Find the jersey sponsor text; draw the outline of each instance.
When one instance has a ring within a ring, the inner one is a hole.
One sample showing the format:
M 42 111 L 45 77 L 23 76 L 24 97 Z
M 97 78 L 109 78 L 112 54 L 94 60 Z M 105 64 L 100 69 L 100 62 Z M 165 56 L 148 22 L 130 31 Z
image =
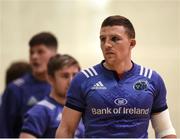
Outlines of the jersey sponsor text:
M 107 108 L 102 108 L 100 109 L 96 108 L 92 108 L 91 111 L 93 115 L 97 115 L 112 114 L 121 114 L 136 115 L 148 115 L 149 113 L 149 108 L 145 109 L 141 108 L 135 108 L 137 107 L 132 108 L 122 107 L 117 108 L 113 108 L 105 107 Z

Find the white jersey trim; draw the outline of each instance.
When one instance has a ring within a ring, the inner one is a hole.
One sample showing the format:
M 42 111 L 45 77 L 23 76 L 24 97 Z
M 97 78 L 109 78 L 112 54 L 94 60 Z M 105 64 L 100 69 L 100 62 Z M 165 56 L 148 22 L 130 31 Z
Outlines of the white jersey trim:
M 150 79 L 152 76 L 153 70 L 148 68 L 144 68 L 146 67 L 141 66 L 139 75 L 141 75 Z
M 91 73 L 90 69 L 87 69 L 87 70 L 90 75 L 90 76 L 94 76 L 92 72 Z
M 152 70 L 151 68 L 148 76 L 149 80 L 150 79 L 152 75 Z
M 17 79 L 14 81 L 12 82 L 17 86 L 22 86 L 20 85 L 24 84 L 25 80 L 24 82 L 24 79 L 20 78 L 18 79 Z
M 141 65 L 140 74 L 141 75 L 143 75 L 143 71 L 144 67 L 142 66 Z
M 95 75 L 98 75 L 96 71 L 93 67 L 89 68 L 94 72 Z
M 37 104 L 37 105 L 41 105 L 47 107 L 52 110 L 55 108 L 55 105 L 51 103 L 46 100 L 42 100 L 42 101 Z
M 85 70 L 82 70 L 82 72 L 87 78 L 95 76 L 99 75 L 98 74 L 94 68 L 92 67 Z
M 83 69 L 82 73 L 88 78 L 89 78 L 89 76 Z
M 148 71 L 150 69 L 146 68 L 145 67 L 145 71 L 144 76 L 147 77 Z

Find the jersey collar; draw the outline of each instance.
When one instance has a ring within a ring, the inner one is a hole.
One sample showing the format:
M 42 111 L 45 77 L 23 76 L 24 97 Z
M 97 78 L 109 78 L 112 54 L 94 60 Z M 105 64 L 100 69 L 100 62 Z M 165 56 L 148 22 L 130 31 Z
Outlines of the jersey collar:
M 133 65 L 131 69 L 129 71 L 125 72 L 123 76 L 121 77 L 123 78 L 119 78 L 119 77 L 116 71 L 107 69 L 103 64 L 105 61 L 104 59 L 101 63 L 101 67 L 107 74 L 111 73 L 109 74 L 113 74 L 113 75 L 117 81 L 122 80 L 128 78 L 133 75 L 133 74 L 136 70 L 137 69 L 137 65 L 132 61 L 131 61 Z

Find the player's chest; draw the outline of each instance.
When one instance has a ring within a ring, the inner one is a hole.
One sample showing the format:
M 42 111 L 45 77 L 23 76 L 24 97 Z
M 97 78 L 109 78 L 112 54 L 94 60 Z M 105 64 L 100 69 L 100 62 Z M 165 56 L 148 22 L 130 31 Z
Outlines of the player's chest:
M 154 92 L 154 88 L 153 87 L 148 81 L 140 79 L 137 80 L 132 81 L 134 80 L 129 81 L 129 80 L 122 82 L 113 82 L 115 81 L 107 82 L 99 81 L 94 84 L 90 85 L 91 87 L 88 88 L 87 96 L 86 99 L 87 105 L 92 114 L 123 114 L 121 113 L 127 114 L 149 114 L 151 110 L 152 105 L 154 96 L 153 97 Z

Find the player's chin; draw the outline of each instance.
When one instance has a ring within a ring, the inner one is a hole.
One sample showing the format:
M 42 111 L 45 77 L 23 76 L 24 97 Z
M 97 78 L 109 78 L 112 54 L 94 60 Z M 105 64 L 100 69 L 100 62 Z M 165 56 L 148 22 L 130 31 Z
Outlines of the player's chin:
M 34 68 L 32 69 L 33 73 L 36 73 L 34 74 L 38 75 L 46 73 L 46 70 L 42 68 L 38 67 L 40 68 Z
M 112 66 L 114 64 L 116 60 L 115 57 L 106 57 L 105 59 L 107 63 L 111 64 Z

